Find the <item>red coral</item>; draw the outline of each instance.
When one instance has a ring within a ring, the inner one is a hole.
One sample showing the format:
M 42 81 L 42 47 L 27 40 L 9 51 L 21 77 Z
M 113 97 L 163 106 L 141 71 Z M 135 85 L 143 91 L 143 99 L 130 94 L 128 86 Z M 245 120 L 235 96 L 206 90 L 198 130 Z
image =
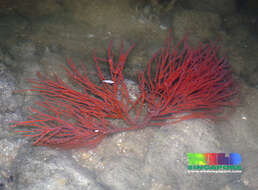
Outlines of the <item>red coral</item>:
M 148 65 L 147 70 L 139 75 L 140 86 L 142 90 L 147 89 L 148 96 L 144 99 L 148 104 L 150 112 L 153 113 L 152 121 L 169 119 L 173 119 L 175 122 L 187 119 L 196 118 L 206 118 L 215 119 L 219 117 L 219 114 L 224 112 L 223 107 L 234 107 L 238 101 L 235 97 L 238 92 L 236 85 L 232 77 L 228 61 L 225 56 L 220 57 L 218 55 L 220 47 L 215 43 L 200 44 L 197 48 L 190 48 L 187 42 L 187 37 L 173 47 L 170 47 L 171 35 L 169 37 L 169 43 L 165 43 L 165 45 L 161 52 L 157 52 L 150 61 Z M 155 73 L 151 75 L 151 63 L 155 60 L 156 64 Z
M 122 44 L 119 58 L 115 63 L 113 52 L 110 45 L 108 49 L 108 60 L 96 57 L 94 52 L 94 59 L 100 80 L 100 84 L 95 84 L 89 80 L 86 70 L 83 66 L 83 72 L 80 72 L 70 59 L 66 62 L 67 66 L 65 69 L 70 80 L 83 90 L 76 90 L 70 85 L 64 82 L 56 76 L 52 79 L 44 77 L 39 74 L 39 79 L 29 80 L 33 85 L 31 91 L 35 92 L 42 97 L 45 101 L 35 103 L 36 106 L 30 109 L 34 114 L 30 116 L 28 121 L 18 122 L 13 126 L 25 126 L 30 128 L 27 130 L 22 130 L 17 132 L 24 132 L 35 140 L 34 145 L 52 146 L 66 148 L 82 146 L 92 147 L 96 145 L 107 135 L 123 131 L 133 130 L 153 125 L 161 125 L 168 119 L 172 119 L 172 123 L 187 119 L 194 118 L 206 118 L 215 119 L 219 113 L 223 113 L 223 107 L 233 107 L 236 102 L 235 96 L 237 92 L 227 60 L 225 56 L 220 58 L 218 55 L 219 48 L 215 43 L 201 44 L 196 49 L 192 49 L 188 46 L 186 37 L 176 45 L 171 47 L 171 36 L 163 49 L 157 52 L 150 61 L 145 71 L 139 74 L 139 86 L 141 92 L 135 101 L 130 99 L 128 89 L 122 73 L 126 59 L 133 46 L 124 53 Z M 109 67 L 109 74 L 110 78 L 105 78 L 101 68 L 100 63 L 108 63 Z M 114 124 L 113 119 L 117 119 L 124 122 L 119 125 Z M 153 73 L 151 67 L 155 60 L 155 68 Z M 143 111 L 146 105 L 148 108 L 143 115 Z

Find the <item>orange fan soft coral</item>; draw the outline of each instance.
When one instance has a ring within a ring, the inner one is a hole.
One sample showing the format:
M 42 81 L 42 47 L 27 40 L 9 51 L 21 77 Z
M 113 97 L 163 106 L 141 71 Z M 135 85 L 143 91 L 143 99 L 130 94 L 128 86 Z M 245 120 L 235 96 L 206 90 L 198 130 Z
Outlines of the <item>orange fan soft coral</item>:
M 35 102 L 35 106 L 31 108 L 32 114 L 27 121 L 17 122 L 12 126 L 17 127 L 26 127 L 26 130 L 19 130 L 16 132 L 21 132 L 35 140 L 33 145 L 51 146 L 65 148 L 71 148 L 81 146 L 94 147 L 106 136 L 115 133 L 125 131 L 134 130 L 153 125 L 161 126 L 168 118 L 173 122 L 194 118 L 207 118 L 214 119 L 224 112 L 224 107 L 233 107 L 237 104 L 235 96 L 238 92 L 230 70 L 228 62 L 225 56 L 221 57 L 218 54 L 219 48 L 215 43 L 201 44 L 196 48 L 190 48 L 186 37 L 176 45 L 171 45 L 171 34 L 165 44 L 164 48 L 155 53 L 144 72 L 139 72 L 139 84 L 140 94 L 133 100 L 130 98 L 128 89 L 123 76 L 123 71 L 126 59 L 133 46 L 124 53 L 122 41 L 120 55 L 117 61 L 114 60 L 114 54 L 110 44 L 108 50 L 108 59 L 102 59 L 98 57 L 93 53 L 100 83 L 96 84 L 90 81 L 87 75 L 87 70 L 82 66 L 83 70 L 81 73 L 73 62 L 69 59 L 66 64 L 65 68 L 67 75 L 72 82 L 71 84 L 66 83 L 56 76 L 52 79 L 38 74 L 39 79 L 28 80 L 32 85 L 32 89 L 28 89 L 41 96 L 42 102 Z M 109 64 L 109 77 L 105 78 L 100 64 Z M 118 125 L 113 122 L 114 119 L 121 120 L 123 124 Z M 76 90 L 72 85 L 74 83 L 82 89 L 80 91 Z M 151 68 L 154 62 L 154 69 Z

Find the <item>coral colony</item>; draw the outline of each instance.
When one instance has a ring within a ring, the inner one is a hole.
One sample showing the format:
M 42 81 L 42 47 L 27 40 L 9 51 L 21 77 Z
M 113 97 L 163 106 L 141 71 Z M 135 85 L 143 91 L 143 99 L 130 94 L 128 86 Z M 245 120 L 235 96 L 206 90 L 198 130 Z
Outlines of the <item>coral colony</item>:
M 123 71 L 127 57 L 134 45 L 124 52 L 122 41 L 119 58 L 115 61 L 113 52 L 110 44 L 108 48 L 108 56 L 106 60 L 95 56 L 95 50 L 93 54 L 100 83 L 94 83 L 88 79 L 86 68 L 82 65 L 80 70 L 71 60 L 67 60 L 65 70 L 71 82 L 68 84 L 56 76 L 51 78 L 45 77 L 40 74 L 38 79 L 29 80 L 32 85 L 32 89 L 28 89 L 34 92 L 41 97 L 41 101 L 35 103 L 31 110 L 32 114 L 27 121 L 17 122 L 13 126 L 17 128 L 25 127 L 27 130 L 17 130 L 34 139 L 34 145 L 49 146 L 65 148 L 70 148 L 84 146 L 91 148 L 97 145 L 105 136 L 120 132 L 141 129 L 148 126 L 161 126 L 168 122 L 172 123 L 188 119 L 198 118 L 209 119 L 215 119 L 223 115 L 225 106 L 231 108 L 235 106 L 236 100 L 237 89 L 230 70 L 228 62 L 225 56 L 221 57 L 218 55 L 220 47 L 215 43 L 200 44 L 197 48 L 188 47 L 187 36 L 177 44 L 171 46 L 171 31 L 169 37 L 165 43 L 164 47 L 154 54 L 144 71 L 138 73 L 139 94 L 133 99 L 132 99 L 123 75 Z M 105 77 L 107 73 L 103 73 L 103 64 L 108 64 L 109 70 L 109 76 Z M 118 119 L 121 122 L 113 122 Z

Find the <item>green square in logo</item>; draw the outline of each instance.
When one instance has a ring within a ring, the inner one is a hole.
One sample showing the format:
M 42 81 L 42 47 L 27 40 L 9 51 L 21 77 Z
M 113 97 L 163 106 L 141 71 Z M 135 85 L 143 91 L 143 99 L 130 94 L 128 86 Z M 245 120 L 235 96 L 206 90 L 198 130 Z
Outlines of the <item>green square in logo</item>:
M 187 153 L 188 161 L 188 165 L 207 165 L 206 158 L 205 159 L 205 154 L 199 153 Z

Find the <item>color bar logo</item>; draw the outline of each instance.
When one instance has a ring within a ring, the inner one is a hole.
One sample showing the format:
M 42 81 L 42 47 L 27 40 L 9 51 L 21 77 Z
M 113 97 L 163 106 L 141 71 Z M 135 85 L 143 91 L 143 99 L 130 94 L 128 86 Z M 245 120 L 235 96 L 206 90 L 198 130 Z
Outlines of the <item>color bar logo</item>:
M 187 153 L 188 161 L 188 172 L 192 172 L 221 173 L 240 173 L 242 172 L 242 168 L 240 164 L 242 160 L 241 155 L 237 153 L 228 153 L 230 154 L 222 153 Z

